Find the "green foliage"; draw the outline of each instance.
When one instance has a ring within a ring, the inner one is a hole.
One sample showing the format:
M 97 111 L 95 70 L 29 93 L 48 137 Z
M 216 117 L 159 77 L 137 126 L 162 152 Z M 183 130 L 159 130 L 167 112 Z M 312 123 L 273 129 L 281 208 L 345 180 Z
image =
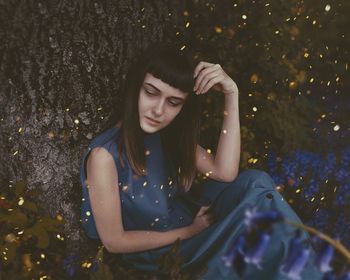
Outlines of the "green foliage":
M 9 187 L 0 193 L 0 251 L 1 255 L 0 266 L 0 279 L 28 279 L 39 278 L 45 275 L 49 279 L 70 279 L 70 274 L 78 279 L 103 280 L 112 280 L 116 274 L 122 279 L 128 279 L 132 280 L 141 279 L 175 279 L 180 280 L 193 279 L 193 275 L 189 272 L 181 272 L 180 269 L 183 262 L 183 257 L 176 254 L 181 240 L 176 241 L 170 251 L 162 256 L 157 261 L 164 275 L 158 275 L 132 269 L 124 268 L 117 257 L 109 255 L 110 259 L 103 256 L 106 252 L 103 245 L 99 247 L 95 256 L 66 256 L 67 252 L 63 231 L 64 219 L 59 213 L 55 218 L 45 215 L 43 210 L 34 201 L 40 193 L 39 191 L 26 189 L 26 183 L 21 181 Z
M 257 121 L 257 128 L 260 138 L 265 139 L 274 139 L 271 146 L 283 153 L 286 153 L 297 148 L 303 147 L 309 150 L 314 150 L 312 145 L 313 141 L 312 129 L 310 120 L 314 119 L 321 114 L 320 108 L 311 103 L 306 97 L 300 96 L 293 98 L 283 95 L 276 100 L 268 102 L 269 104 L 261 115 L 261 116 Z
M 181 272 L 181 267 L 184 261 L 184 257 L 178 254 L 177 256 L 177 254 L 181 241 L 180 239 L 177 239 L 175 243 L 172 246 L 168 253 L 164 254 L 156 261 L 159 266 L 160 270 L 164 272 L 167 279 L 182 280 L 192 279 L 192 278 L 191 274 L 187 273 Z
M 56 234 L 61 232 L 60 236 L 63 236 L 62 231 L 64 222 L 62 216 L 58 215 L 54 218 L 47 216 L 42 216 L 36 203 L 30 200 L 34 199 L 41 193 L 36 190 L 26 190 L 25 186 L 25 182 L 21 181 L 13 185 L 10 185 L 8 189 L 3 188 L 4 192 L 0 193 L 0 248 L 1 256 L 0 263 L 4 268 L 5 274 L 15 268 L 18 268 L 17 277 L 21 274 L 23 278 L 35 275 L 39 275 L 39 271 L 42 270 L 41 263 L 44 263 L 51 250 L 57 241 Z M 33 259 L 34 255 L 38 257 L 36 263 Z
M 90 272 L 89 277 L 90 280 L 97 280 L 102 279 L 109 280 L 113 280 L 113 276 L 109 266 L 103 263 L 103 246 L 101 246 L 98 251 L 96 256 L 97 262 L 97 270 L 95 271 Z

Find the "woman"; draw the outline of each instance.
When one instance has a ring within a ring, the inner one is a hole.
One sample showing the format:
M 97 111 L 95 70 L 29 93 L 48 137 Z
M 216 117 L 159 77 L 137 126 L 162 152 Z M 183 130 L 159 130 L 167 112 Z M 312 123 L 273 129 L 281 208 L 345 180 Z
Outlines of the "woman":
M 183 270 L 196 271 L 208 268 L 202 279 L 239 279 L 236 271 L 231 267 L 225 266 L 222 257 L 233 246 L 244 229 L 244 216 L 248 205 L 260 210 L 279 210 L 290 220 L 301 221 L 274 188 L 275 184 L 267 173 L 257 170 L 247 170 L 238 174 L 240 155 L 240 133 L 237 85 L 219 65 L 202 61 L 195 66 L 190 55 L 166 44 L 158 44 L 147 49 L 130 69 L 124 85 L 125 102 L 121 119 L 118 124 L 102 133 L 92 140 L 83 157 L 80 176 L 83 188 L 82 222 L 87 234 L 90 238 L 100 239 L 108 252 L 120 254 L 127 265 L 133 268 L 161 273 L 157 265 L 157 259 L 169 250 L 177 239 L 181 240 L 178 252 L 184 259 Z M 225 95 L 224 117 L 221 132 L 215 156 L 209 153 L 198 144 L 200 126 L 200 95 L 208 93 L 209 89 L 213 89 Z M 246 268 L 244 279 L 285 279 L 279 270 L 279 264 L 287 252 L 286 248 L 294 232 L 290 226 L 276 225 L 270 247 L 262 262 L 263 272 L 253 265 Z M 195 195 L 190 189 L 197 171 L 210 178 L 199 187 L 200 193 Z M 317 274 L 311 267 L 302 276 L 315 278 Z

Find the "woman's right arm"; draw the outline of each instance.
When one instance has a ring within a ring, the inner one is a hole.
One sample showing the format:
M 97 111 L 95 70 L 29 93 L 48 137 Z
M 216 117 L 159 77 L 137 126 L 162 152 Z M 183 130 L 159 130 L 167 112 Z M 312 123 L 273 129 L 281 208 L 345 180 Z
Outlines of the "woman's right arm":
M 168 245 L 174 243 L 178 238 L 182 239 L 186 239 L 191 237 L 199 232 L 209 225 L 209 217 L 204 214 L 201 219 L 197 218 L 197 223 L 187 226 L 164 232 L 152 231 L 125 231 L 123 227 L 118 182 L 118 173 L 112 155 L 104 148 L 97 147 L 92 150 L 88 158 L 87 165 L 87 183 L 91 207 L 97 230 L 100 238 L 107 251 L 114 253 L 128 253 L 148 250 Z M 204 215 L 207 218 L 203 219 Z

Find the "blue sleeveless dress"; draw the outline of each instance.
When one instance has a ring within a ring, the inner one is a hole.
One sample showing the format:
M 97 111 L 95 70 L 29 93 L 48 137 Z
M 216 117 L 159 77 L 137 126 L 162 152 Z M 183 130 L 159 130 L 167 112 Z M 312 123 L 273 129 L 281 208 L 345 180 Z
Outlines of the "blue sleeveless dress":
M 111 153 L 114 159 L 118 172 L 123 224 L 125 230 L 142 230 L 165 231 L 186 226 L 191 224 L 201 205 L 212 204 L 216 222 L 195 236 L 181 241 L 178 253 L 184 257 L 183 270 L 195 271 L 207 266 L 207 272 L 199 279 L 260 279 L 288 279 L 279 271 L 280 264 L 288 252 L 288 245 L 295 232 L 295 228 L 283 223 L 275 224 L 268 250 L 264 254 L 262 263 L 263 271 L 253 265 L 249 264 L 243 278 L 239 277 L 232 267 L 225 266 L 221 257 L 228 252 L 244 228 L 244 222 L 245 210 L 247 206 L 255 206 L 259 210 L 280 210 L 286 218 L 301 223 L 300 219 L 283 198 L 275 189 L 273 180 L 266 172 L 254 169 L 242 171 L 232 182 L 221 182 L 209 179 L 200 186 L 201 194 L 197 197 L 181 191 L 176 185 L 162 149 L 160 133 L 147 134 L 144 143 L 145 149 L 149 151 L 146 160 L 147 175 L 135 177 L 124 152 L 122 156 L 126 165 L 124 169 L 118 159 L 117 139 L 120 135 L 118 127 L 112 127 L 94 138 L 90 143 L 83 156 L 80 168 L 80 176 L 82 187 L 82 197 L 81 217 L 83 227 L 88 237 L 94 239 L 99 239 L 90 205 L 88 189 L 86 182 L 85 162 L 91 150 L 95 147 L 103 147 Z M 121 254 L 123 262 L 131 268 L 153 272 L 160 272 L 156 260 L 171 249 L 172 245 L 141 252 Z M 309 262 L 301 274 L 301 279 L 322 279 L 322 274 L 313 267 Z M 308 235 L 303 233 L 305 240 L 309 239 Z

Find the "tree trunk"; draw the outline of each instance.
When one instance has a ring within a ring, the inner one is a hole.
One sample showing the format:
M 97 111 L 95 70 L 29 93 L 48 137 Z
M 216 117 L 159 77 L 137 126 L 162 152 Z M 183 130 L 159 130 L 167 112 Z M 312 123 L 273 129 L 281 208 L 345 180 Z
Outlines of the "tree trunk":
M 105 129 L 116 123 L 120 116 L 118 106 L 122 106 L 123 96 L 120 87 L 129 65 L 138 52 L 154 41 L 176 39 L 180 41 L 186 30 L 183 14 L 186 9 L 187 1 L 87 1 L 73 1 L 4 1 L 0 3 L 1 24 L 0 31 L 1 68 L 0 77 L 0 175 L 1 189 L 6 188 L 11 182 L 25 180 L 29 189 L 37 188 L 43 190 L 38 202 L 52 217 L 59 213 L 64 217 L 67 247 L 74 250 L 85 246 L 87 241 L 80 224 L 81 188 L 79 177 L 79 167 L 82 154 L 91 139 Z

